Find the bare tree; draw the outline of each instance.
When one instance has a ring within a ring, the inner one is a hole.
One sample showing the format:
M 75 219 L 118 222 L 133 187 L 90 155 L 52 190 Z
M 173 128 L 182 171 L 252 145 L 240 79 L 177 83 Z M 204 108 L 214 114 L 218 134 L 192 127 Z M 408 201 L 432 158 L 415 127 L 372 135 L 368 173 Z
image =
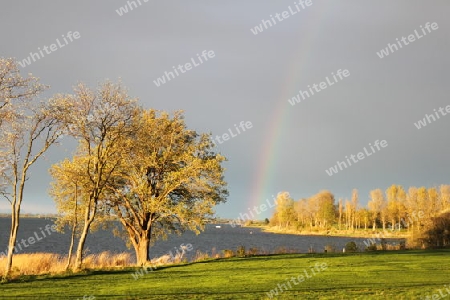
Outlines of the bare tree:
M 20 210 L 24 195 L 25 185 L 29 174 L 30 168 L 57 140 L 62 133 L 63 128 L 61 123 L 58 119 L 62 103 L 50 100 L 49 102 L 38 102 L 34 101 L 10 103 L 8 105 L 14 110 L 14 114 L 3 120 L 2 127 L 0 134 L 0 180 L 3 184 L 4 188 L 1 193 L 6 198 L 10 204 L 12 213 L 11 220 L 11 228 L 8 246 L 7 266 L 4 278 L 7 279 L 10 273 L 12 266 L 14 247 L 16 242 L 19 225 Z
M 17 106 L 30 101 L 32 99 L 42 91 L 46 87 L 39 83 L 37 78 L 33 77 L 30 73 L 28 77 L 22 77 L 16 62 L 12 59 L 0 58 L 0 128 L 4 120 L 9 120 L 15 116 L 17 112 L 15 110 Z

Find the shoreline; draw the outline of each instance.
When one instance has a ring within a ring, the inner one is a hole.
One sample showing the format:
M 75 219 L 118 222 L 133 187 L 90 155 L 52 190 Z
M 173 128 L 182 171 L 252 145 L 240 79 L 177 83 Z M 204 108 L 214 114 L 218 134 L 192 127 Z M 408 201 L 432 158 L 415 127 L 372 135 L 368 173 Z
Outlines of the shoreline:
M 382 238 L 397 239 L 405 239 L 409 236 L 407 232 L 403 232 L 399 233 L 397 232 L 393 233 L 388 230 L 379 229 L 375 231 L 370 230 L 364 231 L 344 231 L 340 232 L 332 231 L 299 231 L 291 229 L 278 229 L 274 227 L 264 226 L 253 226 L 241 226 L 248 228 L 259 228 L 262 232 L 278 234 L 286 234 L 306 236 L 322 236 L 327 237 L 331 236 L 336 237 L 362 238 L 370 238 L 382 236 Z

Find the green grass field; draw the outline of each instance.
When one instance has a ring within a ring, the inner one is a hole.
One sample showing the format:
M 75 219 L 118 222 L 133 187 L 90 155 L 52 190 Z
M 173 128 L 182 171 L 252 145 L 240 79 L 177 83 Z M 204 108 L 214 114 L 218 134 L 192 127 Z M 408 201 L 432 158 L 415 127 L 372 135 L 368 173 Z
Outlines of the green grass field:
M 273 299 L 419 299 L 437 293 L 440 288 L 444 294 L 446 285 L 450 285 L 450 250 L 437 251 L 413 251 L 342 254 L 295 254 L 223 259 L 161 268 L 149 272 L 138 279 L 134 279 L 132 275 L 138 268 L 116 271 L 92 271 L 87 273 L 67 276 L 24 278 L 18 281 L 0 285 L 0 299 L 84 299 L 112 299 L 270 299 L 266 293 L 284 283 L 288 289 Z M 311 277 L 302 282 L 290 282 L 291 288 L 286 284 L 290 278 L 305 274 L 305 269 Z M 311 268 L 317 263 L 328 265 L 325 270 L 316 271 L 316 275 L 312 276 Z

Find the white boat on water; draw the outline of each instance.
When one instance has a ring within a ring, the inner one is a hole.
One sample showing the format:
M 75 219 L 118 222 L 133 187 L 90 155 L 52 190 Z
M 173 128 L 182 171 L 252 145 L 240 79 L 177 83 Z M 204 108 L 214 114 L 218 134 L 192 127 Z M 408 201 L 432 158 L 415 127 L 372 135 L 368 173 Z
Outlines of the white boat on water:
M 221 226 L 220 225 L 216 225 L 215 228 L 221 228 Z

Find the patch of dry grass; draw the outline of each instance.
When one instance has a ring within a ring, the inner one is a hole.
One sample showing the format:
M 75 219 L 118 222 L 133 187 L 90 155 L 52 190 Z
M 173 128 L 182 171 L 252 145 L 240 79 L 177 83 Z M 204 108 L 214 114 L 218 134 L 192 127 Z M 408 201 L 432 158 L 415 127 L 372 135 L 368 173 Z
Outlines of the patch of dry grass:
M 12 276 L 28 275 L 32 275 L 51 274 L 63 272 L 65 267 L 65 262 L 64 257 L 56 254 L 48 253 L 34 253 L 30 254 L 18 254 L 14 255 L 13 259 Z M 7 260 L 5 256 L 0 257 L 0 264 L 3 268 L 0 269 L 0 276 L 3 276 L 5 272 L 5 268 Z
M 131 266 L 135 263 L 131 259 L 131 255 L 128 253 L 111 254 L 110 252 L 107 251 L 96 254 L 88 255 L 84 260 L 83 264 L 85 268 L 92 269 L 103 269 L 119 267 L 126 267 Z
M 49 253 L 32 253 L 30 254 L 16 254 L 13 258 L 13 265 L 11 277 L 14 278 L 24 275 L 34 275 L 53 274 L 64 273 L 66 270 L 67 256 Z M 130 253 L 112 254 L 108 252 L 101 252 L 103 253 L 89 255 L 84 259 L 83 268 L 88 269 L 104 269 L 130 266 L 133 264 Z M 0 258 L 0 277 L 4 275 L 6 263 L 7 261 L 5 255 Z M 74 263 L 75 258 L 72 258 L 72 263 Z

